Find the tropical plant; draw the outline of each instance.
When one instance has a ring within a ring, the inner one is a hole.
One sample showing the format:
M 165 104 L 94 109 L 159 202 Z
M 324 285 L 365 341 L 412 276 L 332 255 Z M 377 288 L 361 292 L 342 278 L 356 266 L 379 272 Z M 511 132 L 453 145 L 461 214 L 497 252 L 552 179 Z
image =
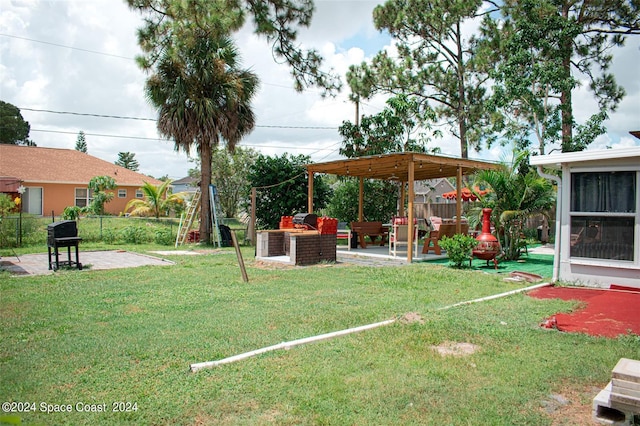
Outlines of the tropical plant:
M 81 207 L 75 206 L 68 206 L 64 208 L 62 215 L 62 219 L 65 220 L 78 220 L 83 210 Z
M 105 176 L 95 176 L 89 181 L 88 188 L 93 192 L 93 199 L 91 203 L 87 208 L 87 211 L 97 215 L 105 215 L 104 205 L 112 200 L 114 196 L 113 192 L 107 192 L 116 188 L 116 182 L 112 177 L 104 175 Z
M 476 184 L 487 184 L 492 189 L 486 195 L 480 198 L 480 206 L 492 208 L 492 220 L 498 230 L 498 234 L 504 251 L 504 258 L 508 260 L 514 260 L 520 257 L 521 237 L 521 226 L 529 216 L 540 214 L 547 215 L 549 210 L 555 205 L 555 192 L 551 183 L 546 179 L 539 176 L 535 170 L 528 166 L 528 156 L 526 152 L 515 153 L 510 164 L 504 163 L 497 169 L 479 171 L 476 176 Z
M 163 182 L 161 185 L 156 186 L 145 181 L 141 187 L 144 197 L 143 199 L 133 199 L 129 201 L 125 207 L 125 212 L 130 211 L 130 216 L 153 216 L 157 219 L 161 216 L 168 216 L 171 210 L 175 209 L 175 206 L 183 203 L 186 193 L 182 193 L 170 194 L 170 188 L 171 180 Z
M 227 149 L 233 151 L 237 143 L 252 130 L 255 124 L 255 118 L 250 104 L 258 88 L 258 78 L 254 73 L 240 68 L 240 58 L 232 39 L 213 37 L 207 31 L 195 29 L 190 39 L 175 38 L 174 49 L 162 52 L 150 78 L 146 82 L 146 96 L 158 110 L 159 118 L 157 124 L 159 132 L 167 138 L 173 138 L 176 150 L 183 150 L 188 153 L 194 145 L 201 157 L 201 190 L 200 235 L 201 241 L 211 242 L 211 213 L 208 186 L 211 182 L 212 151 L 218 146 L 221 139 L 226 142 Z

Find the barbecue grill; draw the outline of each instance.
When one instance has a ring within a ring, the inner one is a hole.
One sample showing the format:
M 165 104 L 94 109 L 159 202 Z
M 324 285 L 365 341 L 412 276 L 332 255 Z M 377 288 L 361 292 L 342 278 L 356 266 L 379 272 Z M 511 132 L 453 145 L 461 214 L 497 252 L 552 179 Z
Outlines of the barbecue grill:
M 83 239 L 78 237 L 77 225 L 76 221 L 67 220 L 52 223 L 47 226 L 47 240 L 48 250 L 49 270 L 56 270 L 65 265 L 71 267 L 75 266 L 81 271 L 82 265 L 79 261 L 79 251 L 78 247 L 79 243 Z M 68 261 L 59 261 L 59 248 L 67 247 Z M 71 247 L 75 247 L 75 261 L 71 261 Z M 52 260 L 52 255 L 55 255 L 55 261 Z
M 293 220 L 293 224 L 295 228 L 300 228 L 310 230 L 317 230 L 317 215 L 309 213 L 299 213 L 294 215 Z

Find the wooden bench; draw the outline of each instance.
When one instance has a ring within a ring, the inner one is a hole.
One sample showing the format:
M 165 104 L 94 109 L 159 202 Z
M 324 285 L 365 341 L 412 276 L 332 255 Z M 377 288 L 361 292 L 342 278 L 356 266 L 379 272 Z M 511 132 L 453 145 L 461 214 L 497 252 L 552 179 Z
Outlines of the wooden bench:
M 388 228 L 384 227 L 381 222 L 377 221 L 372 222 L 351 222 L 351 232 L 356 232 L 358 237 L 359 244 L 362 249 L 366 248 L 365 236 L 369 236 L 373 245 L 377 237 L 381 237 L 380 247 L 386 244 L 388 232 Z
M 423 254 L 428 254 L 429 250 L 434 250 L 436 255 L 441 255 L 441 248 L 437 242 L 444 236 L 451 237 L 456 234 L 456 223 L 442 223 L 440 226 L 438 231 L 431 231 L 429 235 L 425 240 L 425 242 L 422 251 Z M 469 228 L 468 223 L 461 223 L 461 231 L 460 233 L 464 235 L 468 234 Z

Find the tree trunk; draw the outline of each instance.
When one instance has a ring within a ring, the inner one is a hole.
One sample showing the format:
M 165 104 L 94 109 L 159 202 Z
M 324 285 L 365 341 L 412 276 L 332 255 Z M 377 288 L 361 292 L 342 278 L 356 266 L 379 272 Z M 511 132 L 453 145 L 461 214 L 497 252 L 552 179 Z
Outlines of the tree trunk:
M 569 152 L 573 151 L 572 134 L 573 121 L 572 106 L 572 88 L 566 88 L 562 90 L 560 99 L 561 107 L 561 124 L 562 140 L 561 144 L 562 152 Z M 571 68 L 572 40 L 566 37 L 561 43 L 562 48 L 561 53 L 563 55 L 562 62 L 563 73 L 568 82 L 571 77 Z M 562 14 L 565 19 L 569 20 L 569 5 L 566 1 L 562 7 Z
M 458 96 L 459 98 L 457 108 L 459 127 L 459 133 L 461 149 L 461 158 L 468 159 L 468 145 L 466 136 L 467 118 L 465 86 L 465 69 L 461 33 L 461 26 L 459 20 L 456 24 L 457 59 L 458 67 Z
M 209 185 L 211 181 L 212 171 L 212 150 L 210 141 L 202 141 L 200 145 L 201 173 L 201 179 L 200 183 L 201 195 L 200 225 L 199 229 L 200 235 L 200 241 L 210 244 L 212 232 L 211 225 L 211 215 L 209 189 Z

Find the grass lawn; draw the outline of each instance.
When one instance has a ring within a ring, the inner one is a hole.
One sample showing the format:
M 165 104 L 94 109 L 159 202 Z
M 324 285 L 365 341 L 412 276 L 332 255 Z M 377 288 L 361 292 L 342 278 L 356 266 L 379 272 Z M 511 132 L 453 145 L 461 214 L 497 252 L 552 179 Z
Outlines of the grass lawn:
M 233 249 L 200 256 L 168 256 L 177 265 L 102 271 L 61 271 L 53 275 L 15 278 L 0 272 L 0 396 L 2 401 L 33 402 L 37 411 L 17 414 L 24 424 L 69 425 L 149 424 L 158 425 L 191 424 L 288 424 L 545 425 L 566 417 L 566 424 L 582 424 L 591 417 L 591 399 L 610 379 L 611 371 L 620 357 L 640 359 L 640 338 L 632 335 L 612 340 L 546 330 L 537 326 L 544 317 L 575 308 L 576 304 L 557 300 L 539 300 L 520 295 L 439 311 L 435 309 L 459 302 L 523 287 L 527 284 L 502 281 L 502 276 L 423 263 L 383 268 L 323 264 L 310 267 L 279 267 L 253 262 L 253 248 L 242 248 L 250 281 L 243 284 Z M 399 317 L 409 312 L 420 314 L 424 322 L 396 323 L 385 327 L 263 355 L 191 374 L 189 364 L 215 360 L 287 341 Z M 467 342 L 478 346 L 477 352 L 462 357 L 442 356 L 430 347 L 447 342 Z M 46 404 L 72 405 L 70 413 L 43 413 Z M 555 408 L 553 395 L 564 395 L 571 403 Z M 78 412 L 82 408 L 106 408 L 107 412 Z M 147 246 L 125 247 L 143 252 Z M 113 412 L 113 407 L 130 411 Z

